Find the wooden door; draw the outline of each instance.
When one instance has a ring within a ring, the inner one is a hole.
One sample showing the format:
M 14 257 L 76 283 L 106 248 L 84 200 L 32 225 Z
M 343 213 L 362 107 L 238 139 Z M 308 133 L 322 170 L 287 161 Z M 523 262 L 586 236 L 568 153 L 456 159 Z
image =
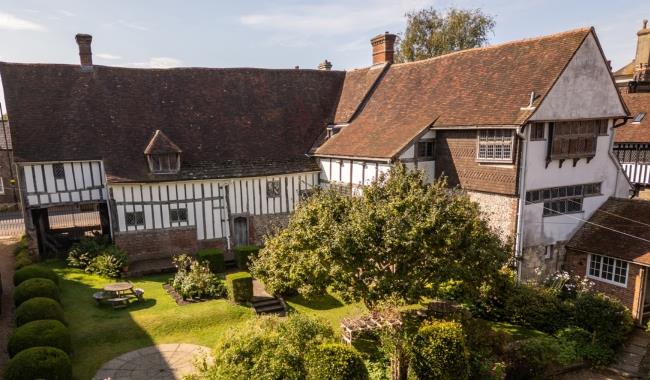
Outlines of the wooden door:
M 236 217 L 234 220 L 234 226 L 233 230 L 234 236 L 234 245 L 236 246 L 241 245 L 245 245 L 249 244 L 248 235 L 248 222 L 246 217 Z

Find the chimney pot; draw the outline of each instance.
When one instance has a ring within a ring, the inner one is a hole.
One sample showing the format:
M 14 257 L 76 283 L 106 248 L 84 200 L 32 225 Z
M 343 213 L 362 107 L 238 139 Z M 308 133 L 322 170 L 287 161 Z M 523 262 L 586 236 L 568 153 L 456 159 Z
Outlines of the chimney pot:
M 386 32 L 383 34 L 378 35 L 371 39 L 372 52 L 373 64 L 393 63 L 394 55 L 394 44 L 396 39 L 396 35 Z
M 93 64 L 92 59 L 92 52 L 91 50 L 92 36 L 88 34 L 76 34 L 75 39 L 79 48 L 80 63 L 82 67 L 88 69 L 92 69 Z
M 326 59 L 318 65 L 318 68 L 319 70 L 330 71 L 332 67 L 332 63 Z

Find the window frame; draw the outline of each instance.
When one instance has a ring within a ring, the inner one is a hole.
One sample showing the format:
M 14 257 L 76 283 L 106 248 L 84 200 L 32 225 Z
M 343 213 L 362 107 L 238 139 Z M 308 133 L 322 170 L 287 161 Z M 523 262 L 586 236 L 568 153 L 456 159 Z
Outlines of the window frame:
M 599 136 L 608 136 L 609 124 L 609 119 L 591 119 L 587 120 L 577 120 L 559 121 L 553 122 L 553 129 L 549 144 L 549 156 L 551 160 L 561 159 L 569 159 L 592 158 L 596 155 L 597 149 L 597 141 Z
M 151 173 L 156 174 L 176 174 L 180 169 L 180 153 L 165 153 L 163 154 L 147 154 L 147 159 L 149 167 Z M 165 166 L 163 169 L 163 161 L 167 161 Z
M 273 199 L 281 197 L 281 180 L 279 179 L 274 179 L 270 180 L 266 180 L 266 195 L 267 199 Z M 277 188 L 276 186 L 277 183 Z
M 169 217 L 170 223 L 177 223 L 179 224 L 184 223 L 188 223 L 189 219 L 188 218 L 188 211 L 187 207 L 179 207 L 175 208 L 169 208 Z M 182 219 L 180 218 L 181 214 L 179 213 L 183 212 L 184 214 L 184 218 Z M 176 214 L 176 217 L 174 217 L 174 214 Z
M 55 180 L 65 180 L 65 167 L 63 163 L 53 163 L 52 166 L 53 176 Z
M 431 138 L 427 139 L 422 139 L 416 142 L 415 146 L 415 150 L 414 154 L 418 161 L 435 161 L 435 139 Z M 424 149 L 425 153 L 423 156 L 421 153 L 421 146 L 425 147 Z M 430 155 L 428 151 L 430 146 Z
M 476 161 L 482 163 L 514 163 L 515 137 L 516 135 L 514 129 L 504 128 L 485 128 L 483 129 L 478 129 L 476 137 Z M 489 147 L 493 147 L 492 151 L 494 156 L 496 156 L 496 147 L 500 147 L 502 152 L 504 147 L 509 146 L 509 157 L 506 158 L 502 157 L 498 158 L 490 157 L 481 157 L 481 146 L 484 144 L 486 153 Z M 507 142 L 507 136 L 496 136 L 503 133 L 508 132 L 510 133 L 509 145 Z M 490 132 L 492 132 L 493 136 L 490 136 Z M 485 136 L 481 135 L 485 132 Z M 489 141 L 492 137 L 493 141 Z
M 542 213 L 543 217 L 561 216 L 566 214 L 583 213 L 584 199 L 589 197 L 602 196 L 602 182 L 591 183 L 561 186 L 538 189 L 526 191 L 525 198 L 526 204 L 530 204 L 543 203 L 543 208 Z M 573 209 L 576 203 L 579 203 L 579 209 Z
M 621 287 L 627 288 L 629 275 L 629 262 L 624 260 L 609 256 L 590 253 L 588 259 L 586 270 L 586 277 L 598 281 Z M 602 276 L 606 260 L 609 260 L 611 264 L 607 264 L 611 267 L 611 275 L 612 279 L 608 279 Z M 621 263 L 625 265 L 624 274 L 624 283 L 615 280 L 616 276 L 621 277 L 624 270 L 620 269 L 617 275 L 617 269 L 622 268 L 622 267 L 617 268 L 617 265 Z M 597 274 L 592 274 L 592 264 L 595 258 L 599 258 L 598 263 Z
M 127 229 L 130 227 L 134 227 L 136 228 L 141 226 L 145 227 L 145 214 L 143 210 L 141 211 L 133 210 L 135 211 L 125 211 L 125 225 Z M 134 214 L 133 221 L 134 219 L 134 223 L 129 223 L 129 214 Z M 139 217 L 141 217 L 141 223 L 139 223 Z
M 546 139 L 546 123 L 544 122 L 534 122 L 530 124 L 529 140 L 532 141 L 545 141 Z M 540 134 L 540 129 L 541 131 L 541 137 Z

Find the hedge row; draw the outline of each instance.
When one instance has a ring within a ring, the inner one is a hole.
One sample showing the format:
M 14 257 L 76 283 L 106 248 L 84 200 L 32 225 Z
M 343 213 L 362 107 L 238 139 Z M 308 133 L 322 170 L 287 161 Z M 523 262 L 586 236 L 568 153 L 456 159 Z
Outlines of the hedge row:
M 235 262 L 236 260 L 237 267 L 243 270 L 248 270 L 248 265 L 251 257 L 255 256 L 260 251 L 260 247 L 252 245 L 241 245 L 234 248 Z
M 252 276 L 246 272 L 239 272 L 226 275 L 226 283 L 229 299 L 234 302 L 240 303 L 251 302 L 253 295 L 253 291 Z
M 217 274 L 225 272 L 224 255 L 224 251 L 220 249 L 216 248 L 212 248 L 208 249 L 204 249 L 197 252 L 197 257 L 199 261 L 203 262 L 207 262 L 211 272 Z

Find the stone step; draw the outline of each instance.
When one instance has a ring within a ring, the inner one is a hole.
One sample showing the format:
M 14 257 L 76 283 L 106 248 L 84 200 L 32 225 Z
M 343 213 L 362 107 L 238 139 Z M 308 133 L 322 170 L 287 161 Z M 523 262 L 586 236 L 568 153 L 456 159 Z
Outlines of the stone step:
M 128 268 L 127 277 L 137 277 L 147 275 L 149 274 L 166 273 L 175 271 L 176 269 L 172 262 L 170 258 L 165 258 L 161 259 L 144 260 L 130 263 Z
M 259 308 L 255 308 L 256 313 L 259 314 L 283 314 L 285 311 L 282 305 L 283 304 L 278 303 L 277 305 L 273 305 L 261 307 Z
M 280 305 L 281 307 L 281 302 L 277 299 L 272 298 L 270 299 L 254 301 L 256 300 L 251 301 L 253 305 L 256 309 L 261 307 L 273 305 Z

